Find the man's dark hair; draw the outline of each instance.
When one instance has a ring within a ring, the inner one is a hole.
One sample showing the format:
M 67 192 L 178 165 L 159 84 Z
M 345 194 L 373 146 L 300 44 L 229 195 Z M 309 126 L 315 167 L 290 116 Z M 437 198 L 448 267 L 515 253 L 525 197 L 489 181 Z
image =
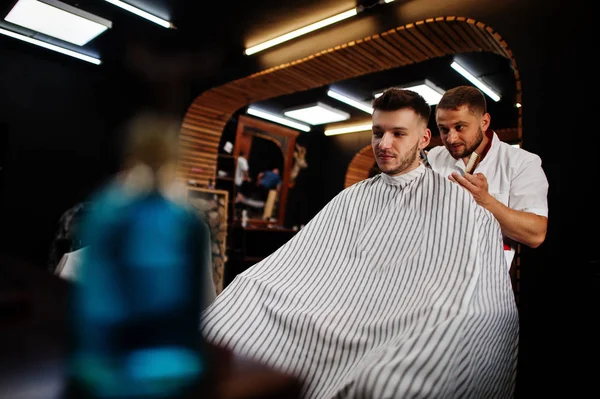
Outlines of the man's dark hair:
M 412 109 L 416 114 L 420 116 L 426 125 L 428 124 L 431 112 L 431 108 L 422 96 L 411 90 L 394 88 L 390 88 L 385 90 L 381 96 L 373 100 L 372 104 L 373 110 L 386 111 L 395 111 L 407 108 Z
M 476 87 L 464 85 L 466 86 L 459 86 L 446 91 L 437 105 L 435 109 L 449 109 L 454 110 L 465 105 L 469 108 L 470 113 L 480 116 L 487 112 L 486 100 L 484 94 Z

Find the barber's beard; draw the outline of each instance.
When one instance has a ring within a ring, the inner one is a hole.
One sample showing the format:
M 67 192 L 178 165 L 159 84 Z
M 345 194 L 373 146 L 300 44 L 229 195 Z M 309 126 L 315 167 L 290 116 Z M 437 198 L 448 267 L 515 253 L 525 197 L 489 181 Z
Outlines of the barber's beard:
M 452 154 L 455 159 L 464 158 L 469 157 L 479 146 L 483 140 L 484 135 L 483 130 L 479 128 L 474 142 L 472 142 L 469 146 L 465 145 L 465 148 L 463 152 L 459 154 Z
M 414 147 L 398 158 L 399 164 L 394 169 L 384 170 L 380 168 L 384 173 L 393 176 L 400 174 L 404 172 L 416 163 L 418 165 L 419 148 L 419 143 L 417 142 Z

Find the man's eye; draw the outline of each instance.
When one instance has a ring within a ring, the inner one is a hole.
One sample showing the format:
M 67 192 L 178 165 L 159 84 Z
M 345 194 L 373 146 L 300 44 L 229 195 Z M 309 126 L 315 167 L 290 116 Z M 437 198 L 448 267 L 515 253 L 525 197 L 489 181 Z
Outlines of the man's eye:
M 457 125 L 455 129 L 457 130 L 455 131 L 459 131 L 463 130 L 464 126 L 462 125 Z
M 382 132 L 378 131 L 373 131 L 373 136 L 376 137 L 380 137 L 382 136 Z

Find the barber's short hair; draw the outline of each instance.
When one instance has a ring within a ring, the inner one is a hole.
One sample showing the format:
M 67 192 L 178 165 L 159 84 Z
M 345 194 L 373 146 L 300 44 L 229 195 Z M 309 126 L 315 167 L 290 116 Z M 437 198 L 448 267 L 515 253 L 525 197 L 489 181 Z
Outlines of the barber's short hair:
M 435 109 L 449 109 L 453 110 L 465 105 L 468 107 L 470 113 L 480 116 L 487 112 L 486 100 L 484 94 L 478 89 L 476 87 L 464 85 L 465 86 L 459 86 L 446 91 L 437 105 Z
M 427 126 L 431 113 L 431 108 L 430 106 L 421 95 L 411 90 L 394 88 L 388 88 L 377 98 L 373 100 L 372 107 L 374 110 L 385 111 L 396 111 L 407 108 L 412 110 L 420 117 Z

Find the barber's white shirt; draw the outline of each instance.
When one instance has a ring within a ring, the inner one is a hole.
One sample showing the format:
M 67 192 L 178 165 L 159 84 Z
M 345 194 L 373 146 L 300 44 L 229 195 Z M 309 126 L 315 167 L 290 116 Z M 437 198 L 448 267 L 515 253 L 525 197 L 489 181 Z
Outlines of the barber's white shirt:
M 491 146 L 485 157 L 476 167 L 472 174 L 479 173 L 484 174 L 488 182 L 489 192 L 498 200 L 512 209 L 528 212 L 547 217 L 548 213 L 547 195 L 548 189 L 548 182 L 545 174 L 541 166 L 541 158 L 537 155 L 499 140 L 497 135 L 494 131 Z M 465 173 L 465 165 L 462 159 L 455 160 L 443 145 L 435 147 L 428 151 L 427 158 L 433 170 L 445 176 L 449 176 L 452 172 Z M 505 237 L 505 241 L 510 247 L 505 253 L 509 269 L 512 263 L 517 243 Z

